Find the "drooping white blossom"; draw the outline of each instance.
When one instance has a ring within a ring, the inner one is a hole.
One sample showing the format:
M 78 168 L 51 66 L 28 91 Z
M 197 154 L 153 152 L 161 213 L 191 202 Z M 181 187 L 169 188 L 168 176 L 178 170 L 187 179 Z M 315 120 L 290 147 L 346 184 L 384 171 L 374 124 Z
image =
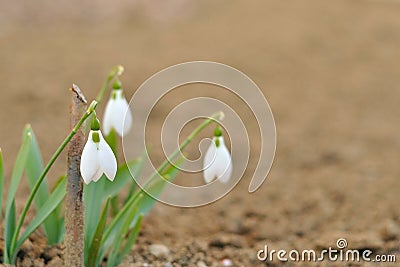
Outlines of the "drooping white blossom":
M 205 182 L 209 183 L 216 179 L 224 183 L 226 183 L 230 180 L 232 172 L 232 162 L 230 153 L 225 144 L 224 139 L 222 135 L 218 136 L 214 136 L 213 141 L 207 151 L 204 158 L 203 164 L 203 168 L 204 172 L 203 173 Z
M 104 115 L 103 126 L 103 130 L 106 135 L 110 135 L 109 134 L 113 128 L 121 137 L 129 131 L 132 125 L 132 117 L 128 102 L 125 97 L 121 88 L 117 88 L 112 90 L 111 96 L 106 106 Z
M 117 170 L 117 163 L 116 159 L 112 150 L 103 137 L 100 130 L 91 130 L 89 134 L 88 140 L 84 147 L 82 154 L 81 161 L 80 169 L 82 177 L 87 185 L 92 181 L 97 182 L 104 173 L 107 178 L 111 181 L 113 181 L 115 177 Z

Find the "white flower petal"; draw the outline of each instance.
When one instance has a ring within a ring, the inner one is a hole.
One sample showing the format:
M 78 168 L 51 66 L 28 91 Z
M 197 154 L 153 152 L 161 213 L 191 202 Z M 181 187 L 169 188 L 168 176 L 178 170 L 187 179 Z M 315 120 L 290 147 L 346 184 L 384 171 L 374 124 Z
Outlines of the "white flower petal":
M 218 177 L 219 181 L 226 183 L 230 180 L 232 172 L 232 163 L 231 156 L 228 150 L 223 141 L 221 142 L 220 140 L 220 145 L 217 149 L 217 156 L 215 164 L 217 165 L 217 169 Z
M 98 160 L 98 156 L 97 145 L 93 142 L 92 137 L 92 132 L 94 131 L 90 131 L 88 140 L 84 147 L 82 154 L 80 168 L 81 175 L 84 180 L 86 184 L 89 184 L 93 179 L 100 168 Z
M 106 106 L 104 115 L 103 124 L 102 124 L 105 135 L 109 135 L 113 127 L 114 128 L 114 123 L 118 118 L 118 114 L 116 111 L 116 100 L 112 98 L 110 98 Z
M 116 94 L 115 99 L 112 96 L 109 100 L 106 106 L 103 123 L 103 129 L 105 134 L 108 135 L 113 127 L 117 133 L 121 136 L 129 131 L 131 127 L 132 123 L 132 117 L 129 105 L 123 94 L 122 89 L 113 91 Z
M 121 134 L 121 136 L 123 136 L 128 133 L 132 126 L 132 116 L 130 108 L 128 103 L 124 96 L 121 103 L 121 106 L 123 106 L 123 115 L 124 113 L 122 124 L 123 122 L 123 130 Z
M 222 136 L 218 137 L 214 137 L 214 141 L 208 149 L 204 158 L 203 166 L 204 172 L 203 171 L 204 178 L 206 183 L 209 183 L 215 179 L 225 183 L 229 181 L 232 173 L 232 166 L 231 157 L 229 151 L 224 144 L 224 140 Z M 219 142 L 219 147 L 216 147 L 215 142 L 217 138 Z
M 114 180 L 117 170 L 117 164 L 116 159 L 112 150 L 103 137 L 99 130 L 100 139 L 98 155 L 99 163 L 100 167 L 109 180 L 112 181 Z
M 130 109 L 128 104 L 127 101 L 123 95 L 122 90 L 119 90 L 118 93 L 117 98 L 115 101 L 115 110 L 113 111 L 116 114 L 113 122 L 113 126 L 115 130 L 121 137 L 126 133 L 128 132 L 132 124 L 132 119 Z
M 92 181 L 96 182 L 101 178 L 103 174 L 103 170 L 100 168 L 99 168 L 95 175 L 93 177 Z
M 214 142 L 212 142 L 209 147 L 205 155 L 203 163 L 203 173 L 204 179 L 206 183 L 209 183 L 215 179 L 216 177 L 215 165 L 213 163 L 215 162 L 216 156 L 216 147 Z

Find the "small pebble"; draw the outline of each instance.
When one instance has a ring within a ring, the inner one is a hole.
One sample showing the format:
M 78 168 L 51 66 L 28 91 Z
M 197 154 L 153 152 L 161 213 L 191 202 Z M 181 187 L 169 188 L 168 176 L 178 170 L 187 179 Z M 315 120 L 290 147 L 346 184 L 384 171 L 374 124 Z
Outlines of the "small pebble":
M 224 267 L 228 267 L 233 266 L 233 264 L 231 260 L 229 259 L 224 259 L 222 260 L 222 264 Z
M 197 262 L 197 267 L 206 267 L 208 266 L 204 263 L 206 262 L 200 261 Z
M 395 240 L 400 234 L 400 229 L 398 225 L 392 220 L 390 220 L 385 223 L 381 233 L 383 240 L 387 241 L 391 240 Z
M 154 245 L 150 245 L 149 249 L 151 254 L 158 258 L 162 257 L 166 257 L 168 256 L 170 252 L 169 249 L 165 246 L 161 244 L 152 244 Z
M 166 267 L 173 267 L 172 263 L 168 262 L 163 266 Z

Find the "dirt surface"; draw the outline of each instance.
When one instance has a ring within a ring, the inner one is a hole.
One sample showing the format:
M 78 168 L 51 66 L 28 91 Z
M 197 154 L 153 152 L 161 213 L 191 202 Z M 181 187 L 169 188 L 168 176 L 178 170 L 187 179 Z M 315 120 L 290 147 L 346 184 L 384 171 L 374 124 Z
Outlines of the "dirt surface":
M 395 254 L 400 262 L 400 210 L 399 206 L 400 170 L 400 108 L 400 2 L 379 0 L 329 1 L 225 1 L 173 1 L 170 6 L 157 1 L 150 4 L 144 1 L 90 2 L 55 4 L 46 0 L 39 5 L 1 1 L 0 16 L 0 75 L 2 83 L 0 102 L 0 146 L 4 154 L 7 178 L 11 175 L 12 163 L 18 150 L 24 123 L 31 123 L 47 161 L 65 136 L 68 124 L 69 86 L 76 81 L 89 99 L 94 98 L 109 68 L 117 64 L 125 65 L 126 72 L 122 79 L 129 97 L 147 77 L 165 67 L 185 61 L 206 60 L 221 62 L 242 70 L 258 84 L 267 98 L 275 116 L 278 138 L 275 162 L 267 181 L 255 194 L 248 194 L 247 189 L 256 161 L 252 160 L 243 180 L 229 195 L 214 204 L 194 209 L 181 209 L 158 204 L 146 219 L 137 245 L 122 266 L 292 266 L 291 262 L 259 262 L 256 252 L 266 245 L 271 249 L 322 249 L 336 246 L 337 239 L 346 238 L 349 249 L 371 250 L 376 254 Z M 39 231 L 24 246 L 19 258 L 19 266 L 62 266 L 62 248 L 45 246 Z M 349 263 L 324 261 L 315 265 L 326 266 L 338 265 L 378 266 L 378 263 Z M 65 160 L 60 159 L 49 177 L 56 177 L 65 171 Z M 28 190 L 26 184 L 18 193 L 17 206 L 21 208 Z M 256 158 L 259 152 L 259 144 L 252 142 L 252 154 Z M 162 109 L 169 110 L 172 100 L 160 103 Z M 162 160 L 162 153 L 155 150 L 155 160 Z M 234 107 L 239 112 L 246 109 L 239 104 Z M 230 98 L 222 93 L 216 93 L 222 98 Z M 380 266 L 397 266 L 394 262 Z

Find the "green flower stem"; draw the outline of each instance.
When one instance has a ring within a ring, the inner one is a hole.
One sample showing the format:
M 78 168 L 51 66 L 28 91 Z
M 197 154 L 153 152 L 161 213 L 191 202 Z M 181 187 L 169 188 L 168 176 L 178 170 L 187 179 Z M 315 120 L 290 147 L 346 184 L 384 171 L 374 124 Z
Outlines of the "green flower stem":
M 215 119 L 220 118 L 221 120 L 224 116 L 224 112 L 220 111 L 213 114 L 206 120 L 201 124 L 194 130 L 192 132 L 176 150 L 171 154 L 169 158 L 167 158 L 153 174 L 144 186 L 145 186 L 153 180 L 157 175 L 161 175 L 161 173 L 169 164 L 173 164 L 172 162 L 176 157 L 187 145 L 191 143 L 196 136 L 205 128 L 212 123 L 216 123 L 219 124 L 217 120 Z
M 99 104 L 101 101 L 106 91 L 109 86 L 110 82 L 115 78 L 116 78 L 121 75 L 124 71 L 124 70 L 123 66 L 119 65 L 113 67 L 109 73 L 107 77 L 96 98 L 96 100 Z
M 23 209 L 11 242 L 10 249 L 11 255 L 14 254 L 14 251 L 19 234 L 21 228 L 23 224 L 28 211 L 37 192 L 42 182 L 50 169 L 56 160 L 72 138 L 76 134 L 78 130 L 88 117 L 94 112 L 96 108 L 98 103 L 97 101 L 93 101 L 90 105 L 86 112 L 79 121 L 53 155 L 41 174 L 35 184 L 30 194 L 26 204 Z

